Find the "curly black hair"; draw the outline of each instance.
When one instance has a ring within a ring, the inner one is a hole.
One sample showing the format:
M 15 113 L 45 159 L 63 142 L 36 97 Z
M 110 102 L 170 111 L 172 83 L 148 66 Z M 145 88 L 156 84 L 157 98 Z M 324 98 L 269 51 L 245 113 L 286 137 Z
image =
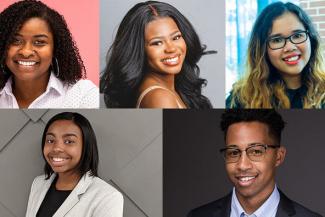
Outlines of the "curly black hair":
M 278 143 L 279 144 L 280 144 L 281 138 L 281 134 L 286 124 L 282 118 L 282 117 L 276 110 L 272 109 L 227 109 L 222 115 L 220 123 L 220 127 L 221 129 L 224 133 L 224 137 L 226 137 L 227 132 L 230 125 L 237 123 L 244 122 L 251 122 L 256 121 L 267 125 L 270 133 Z
M 57 59 L 60 71 L 58 78 L 63 82 L 69 84 L 73 84 L 82 78 L 86 78 L 86 70 L 75 42 L 73 39 L 66 22 L 63 16 L 43 3 L 36 0 L 24 0 L 15 3 L 3 10 L 0 14 L 0 88 L 3 88 L 6 82 L 11 75 L 12 74 L 9 69 L 5 64 L 8 49 L 13 40 L 15 35 L 21 28 L 26 21 L 35 17 L 40 18 L 46 21 L 53 35 L 54 41 L 54 45 L 53 58 Z
M 105 102 L 107 107 L 113 107 L 134 108 L 136 104 L 138 94 L 138 90 L 145 75 L 148 71 L 147 58 L 145 51 L 145 39 L 144 34 L 146 25 L 153 20 L 162 17 L 169 17 L 173 19 L 177 25 L 183 36 L 187 47 L 187 53 L 180 73 L 175 76 L 175 88 L 188 108 L 211 108 L 212 106 L 208 98 L 202 95 L 202 88 L 206 85 L 207 81 L 199 77 L 200 70 L 197 64 L 204 52 L 205 48 L 201 43 L 198 36 L 190 22 L 176 8 L 169 4 L 155 1 L 142 2 L 137 4 L 128 11 L 120 24 L 114 41 L 108 52 L 107 59 L 107 65 L 101 76 L 100 88 L 104 96 Z

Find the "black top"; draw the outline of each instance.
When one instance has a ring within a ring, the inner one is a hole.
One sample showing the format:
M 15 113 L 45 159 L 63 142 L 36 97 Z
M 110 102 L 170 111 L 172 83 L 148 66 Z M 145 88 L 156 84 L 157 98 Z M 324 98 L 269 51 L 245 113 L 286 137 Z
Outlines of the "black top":
M 55 187 L 55 186 L 57 179 L 57 175 L 56 177 L 52 183 L 37 213 L 36 217 L 49 217 L 54 215 L 55 213 L 63 203 L 72 191 L 71 190 L 65 191 L 67 190 L 57 190 Z
M 288 97 L 289 98 L 291 107 L 289 108 L 296 108 L 298 109 L 303 108 L 303 98 L 305 95 L 307 91 L 305 87 L 301 87 L 297 89 L 286 89 L 286 94 Z M 227 97 L 226 102 L 226 108 L 230 108 L 230 104 L 234 96 L 232 92 L 231 92 L 229 96 Z M 234 108 L 239 109 L 244 108 L 244 107 L 235 97 L 235 104 Z M 278 104 L 275 99 L 273 104 L 273 105 L 277 105 Z M 274 108 L 277 108 L 279 106 L 274 106 Z

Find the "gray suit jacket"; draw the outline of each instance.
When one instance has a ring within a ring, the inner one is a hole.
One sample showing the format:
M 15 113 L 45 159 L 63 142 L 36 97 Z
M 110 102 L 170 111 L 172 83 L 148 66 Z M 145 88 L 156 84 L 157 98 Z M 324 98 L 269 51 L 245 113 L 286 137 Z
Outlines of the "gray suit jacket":
M 230 217 L 231 207 L 232 192 L 226 196 L 220 199 L 202 206 L 192 210 L 188 215 L 188 217 Z M 286 217 L 290 216 L 299 217 L 323 217 L 315 212 L 313 212 L 299 204 L 291 200 L 287 197 L 280 191 L 280 202 L 277 210 L 276 217 Z
M 93 177 L 88 173 L 82 177 L 77 185 L 56 212 L 53 217 L 123 217 L 123 198 L 122 194 L 109 184 L 97 177 Z M 26 214 L 26 217 L 35 217 L 48 190 L 56 175 L 54 174 L 46 181 L 44 175 L 35 178 L 31 188 Z

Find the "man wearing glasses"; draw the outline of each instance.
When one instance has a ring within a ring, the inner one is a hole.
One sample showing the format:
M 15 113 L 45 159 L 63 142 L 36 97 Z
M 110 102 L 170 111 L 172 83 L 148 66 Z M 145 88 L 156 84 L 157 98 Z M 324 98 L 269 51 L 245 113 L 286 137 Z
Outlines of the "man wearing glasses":
M 281 133 L 285 124 L 281 116 L 275 110 L 260 110 L 228 110 L 222 115 L 221 128 L 224 133 L 226 146 L 220 150 L 225 160 L 225 166 L 228 176 L 234 187 L 232 192 L 223 198 L 192 210 L 187 217 L 282 217 L 286 216 L 303 217 L 320 217 L 320 215 L 311 211 L 286 197 L 277 187 L 275 181 L 275 176 L 276 168 L 282 164 L 285 158 L 286 152 L 285 147 L 281 146 Z

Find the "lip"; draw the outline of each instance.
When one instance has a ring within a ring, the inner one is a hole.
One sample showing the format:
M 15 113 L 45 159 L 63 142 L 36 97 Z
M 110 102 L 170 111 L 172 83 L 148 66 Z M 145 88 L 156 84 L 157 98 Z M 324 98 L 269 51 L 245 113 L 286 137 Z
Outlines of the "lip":
M 294 65 L 298 64 L 300 59 L 301 59 L 301 54 L 295 53 L 288 55 L 285 57 L 281 59 L 287 64 L 290 65 Z
M 181 58 L 181 56 L 179 53 L 178 55 L 170 56 L 163 59 L 161 61 L 164 65 L 169 66 L 176 66 L 180 64 L 181 60 L 180 56 Z
M 66 163 L 70 158 L 65 156 L 55 155 L 51 156 L 53 155 L 49 155 L 48 158 L 49 162 L 50 160 L 50 165 L 53 167 L 61 167 L 65 165 Z
M 255 182 L 257 177 L 259 176 L 257 175 L 246 175 L 244 176 L 237 176 L 235 177 L 239 186 L 242 187 L 247 187 L 251 185 Z
M 33 67 L 37 65 L 38 63 L 39 65 L 39 61 L 33 60 L 29 60 L 23 59 L 25 60 L 17 59 L 19 60 L 14 60 L 15 63 L 20 67 Z

